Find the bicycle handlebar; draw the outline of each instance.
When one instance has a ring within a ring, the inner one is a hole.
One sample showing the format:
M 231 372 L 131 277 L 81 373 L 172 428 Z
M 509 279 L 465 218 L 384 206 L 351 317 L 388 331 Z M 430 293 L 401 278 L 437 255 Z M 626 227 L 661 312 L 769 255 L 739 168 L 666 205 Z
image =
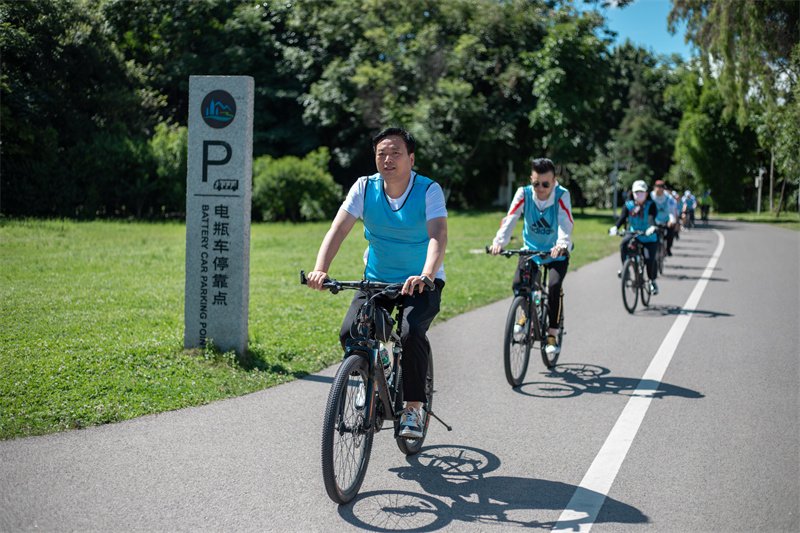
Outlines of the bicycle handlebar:
M 341 290 L 349 289 L 356 290 L 363 290 L 368 292 L 383 293 L 392 296 L 399 296 L 405 283 L 389 283 L 373 281 L 365 279 L 357 281 L 340 281 L 330 278 L 326 278 L 322 285 L 330 290 L 332 294 L 336 294 Z M 307 286 L 307 279 L 305 271 L 301 269 L 300 274 L 300 283 Z M 423 290 L 432 290 L 426 286 L 424 286 Z
M 510 249 L 508 250 L 502 250 L 496 255 L 502 255 L 508 258 L 513 255 L 532 256 L 536 256 L 542 258 L 542 259 L 551 257 L 551 251 L 538 251 L 527 249 Z M 486 246 L 486 252 L 487 254 L 491 253 L 488 246 Z M 565 251 L 565 255 L 569 257 L 569 251 Z
M 646 231 L 637 231 L 625 230 L 621 230 L 614 236 L 624 237 L 622 236 L 629 235 L 640 236 L 644 236 L 646 235 Z

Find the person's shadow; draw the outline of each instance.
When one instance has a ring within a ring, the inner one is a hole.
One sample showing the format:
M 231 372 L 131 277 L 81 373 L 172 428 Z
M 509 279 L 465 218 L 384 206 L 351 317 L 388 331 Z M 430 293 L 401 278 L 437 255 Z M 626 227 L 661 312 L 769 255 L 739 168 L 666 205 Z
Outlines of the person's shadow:
M 477 523 L 510 525 L 552 530 L 561 512 L 566 509 L 578 487 L 557 481 L 511 476 L 494 476 L 489 474 L 500 467 L 500 459 L 489 452 L 472 447 L 440 445 L 423 448 L 417 455 L 407 457 L 409 466 L 392 469 L 401 479 L 415 481 L 421 486 L 422 493 L 406 491 L 379 491 L 363 493 L 349 506 L 340 506 L 340 515 L 351 524 L 372 531 L 435 531 L 456 520 L 468 523 Z M 644 523 L 649 520 L 636 508 L 593 492 L 594 497 L 604 498 L 602 510 L 594 519 L 610 523 Z M 578 518 L 569 522 L 568 527 L 578 530 L 581 524 L 589 520 L 588 515 L 583 509 L 574 509 Z
M 669 397 L 679 397 L 697 399 L 705 397 L 699 392 L 667 383 L 616 376 L 608 376 L 609 369 L 596 365 L 575 363 L 557 365 L 548 371 L 541 373 L 550 380 L 541 382 L 527 382 L 514 389 L 521 394 L 537 397 L 548 398 L 566 398 L 578 396 L 584 394 L 614 394 L 631 396 L 633 395 L 651 397 L 655 399 L 661 399 Z

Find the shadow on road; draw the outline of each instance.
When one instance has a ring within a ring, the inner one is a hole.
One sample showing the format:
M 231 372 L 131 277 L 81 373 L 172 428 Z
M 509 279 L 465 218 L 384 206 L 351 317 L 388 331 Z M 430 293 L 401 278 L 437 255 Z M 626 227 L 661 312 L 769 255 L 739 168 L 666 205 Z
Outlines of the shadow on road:
M 639 309 L 636 313 L 637 316 L 650 316 L 654 317 L 675 316 L 685 314 L 700 318 L 707 318 L 728 317 L 735 316 L 729 313 L 718 312 L 703 310 L 686 310 L 679 306 L 671 305 L 652 305 Z
M 644 396 L 660 399 L 668 397 L 680 397 L 694 399 L 704 398 L 704 395 L 692 390 L 666 383 L 640 379 L 612 376 L 607 376 L 610 370 L 600 366 L 586 364 L 572 363 L 557 365 L 549 371 L 541 373 L 550 381 L 524 383 L 514 390 L 523 395 L 545 398 L 568 398 L 586 394 L 614 394 L 632 396 Z
M 498 457 L 484 450 L 470 447 L 441 445 L 423 448 L 419 454 L 407 458 L 409 466 L 392 469 L 401 479 L 416 481 L 424 492 L 418 493 L 407 491 L 378 491 L 363 493 L 351 504 L 339 508 L 340 516 L 352 525 L 371 531 L 404 531 L 413 532 L 436 531 L 455 521 L 467 523 L 509 525 L 551 530 L 558 519 L 541 521 L 544 510 L 559 513 L 566 508 L 578 487 L 561 482 L 517 477 L 487 475 L 499 468 L 501 462 Z M 603 506 L 602 521 L 610 523 L 647 523 L 647 517 L 636 508 L 607 497 Z M 567 526 L 578 529 L 583 521 L 579 519 Z

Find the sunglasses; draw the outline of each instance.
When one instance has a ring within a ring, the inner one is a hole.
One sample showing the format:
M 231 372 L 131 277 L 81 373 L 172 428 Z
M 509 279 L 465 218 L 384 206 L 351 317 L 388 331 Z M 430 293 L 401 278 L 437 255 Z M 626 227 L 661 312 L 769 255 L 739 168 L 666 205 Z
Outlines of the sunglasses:
M 531 185 L 535 188 L 537 188 L 541 186 L 542 188 L 546 189 L 550 188 L 551 184 L 550 182 L 543 182 L 535 181 Z

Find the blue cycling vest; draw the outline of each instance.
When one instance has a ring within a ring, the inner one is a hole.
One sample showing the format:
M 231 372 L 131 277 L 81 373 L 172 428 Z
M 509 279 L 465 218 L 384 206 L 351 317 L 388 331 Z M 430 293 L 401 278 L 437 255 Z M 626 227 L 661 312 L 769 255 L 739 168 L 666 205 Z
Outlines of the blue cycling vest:
M 421 275 L 426 260 L 429 242 L 426 213 L 426 197 L 428 189 L 434 182 L 429 178 L 414 174 L 412 187 L 403 204 L 397 211 L 393 211 L 385 195 L 383 178 L 378 173 L 369 177 L 366 184 L 363 214 L 365 237 L 369 243 L 368 257 L 365 272 L 365 278 L 374 281 L 393 283 L 406 281 L 408 277 Z
M 656 193 L 651 193 L 651 198 L 657 209 L 656 218 L 655 216 L 656 223 L 661 224 L 665 224 L 669 222 L 669 216 L 670 212 L 669 208 L 670 202 L 670 198 L 665 195 L 663 202 L 659 204 L 652 196 Z
M 628 200 L 625 204 L 628 210 L 628 220 L 631 231 L 645 231 L 650 227 L 647 214 L 653 201 L 648 199 L 636 217 L 631 215 L 636 203 L 632 200 Z M 658 237 L 657 233 L 653 233 L 652 235 L 641 235 L 636 237 L 641 243 L 653 242 L 657 241 Z
M 566 190 L 561 186 L 556 186 L 553 192 L 555 196 L 554 203 L 543 211 L 539 210 L 535 200 L 533 186 L 529 185 L 523 188 L 524 196 L 524 215 L 523 240 L 526 247 L 536 251 L 550 251 L 555 245 L 558 239 L 558 212 L 559 200 Z M 537 264 L 545 264 L 555 261 L 561 261 L 566 260 L 566 255 L 555 259 L 551 258 L 542 259 L 538 257 L 533 258 Z

